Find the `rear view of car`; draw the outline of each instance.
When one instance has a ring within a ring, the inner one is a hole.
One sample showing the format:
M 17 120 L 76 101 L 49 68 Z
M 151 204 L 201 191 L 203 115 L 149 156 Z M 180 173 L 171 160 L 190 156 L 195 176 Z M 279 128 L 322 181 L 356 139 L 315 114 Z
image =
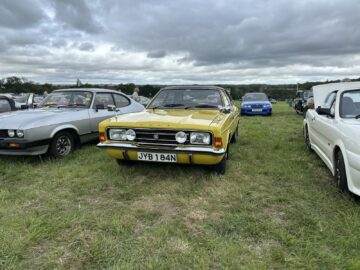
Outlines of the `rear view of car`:
M 268 98 L 266 94 L 262 93 L 247 93 L 247 94 L 243 96 L 241 106 L 241 115 L 271 115 L 272 113 L 272 105 Z

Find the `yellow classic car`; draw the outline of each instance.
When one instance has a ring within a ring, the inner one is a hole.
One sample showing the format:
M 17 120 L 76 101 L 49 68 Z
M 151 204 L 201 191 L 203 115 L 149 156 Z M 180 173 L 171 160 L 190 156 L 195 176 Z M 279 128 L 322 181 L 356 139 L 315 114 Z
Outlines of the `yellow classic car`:
M 224 88 L 213 86 L 170 86 L 161 89 L 155 96 L 143 112 L 115 116 L 99 124 L 99 136 L 100 142 L 97 146 L 104 149 L 108 154 L 116 159 L 120 163 L 134 161 L 160 162 L 190 164 L 212 165 L 218 173 L 224 174 L 226 170 L 226 162 L 229 157 L 229 144 L 237 141 L 239 118 L 239 110 L 234 104 L 229 93 Z M 117 110 L 109 105 L 108 110 Z

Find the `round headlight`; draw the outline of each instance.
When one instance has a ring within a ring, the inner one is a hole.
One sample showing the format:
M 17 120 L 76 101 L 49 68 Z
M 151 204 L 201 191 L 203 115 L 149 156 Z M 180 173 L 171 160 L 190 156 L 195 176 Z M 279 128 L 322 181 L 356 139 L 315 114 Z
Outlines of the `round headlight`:
M 136 134 L 134 130 L 130 129 L 126 131 L 126 136 L 127 140 L 131 141 L 135 140 L 136 136 Z
M 17 136 L 21 138 L 24 137 L 24 133 L 23 130 L 17 130 L 16 132 Z
M 15 135 L 15 131 L 13 130 L 8 130 L 8 136 L 10 137 L 14 137 Z
M 109 129 L 109 139 L 112 140 L 126 140 L 126 133 L 125 129 L 117 129 L 113 128 L 115 129 Z
M 187 134 L 185 132 L 181 131 L 180 131 L 176 133 L 175 138 L 178 143 L 182 143 L 186 142 L 187 136 Z

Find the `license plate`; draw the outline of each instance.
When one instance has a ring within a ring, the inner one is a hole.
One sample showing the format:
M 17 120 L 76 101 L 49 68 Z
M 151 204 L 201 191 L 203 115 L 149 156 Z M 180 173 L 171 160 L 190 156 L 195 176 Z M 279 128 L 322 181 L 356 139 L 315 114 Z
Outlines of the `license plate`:
M 137 155 L 138 160 L 143 161 L 163 162 L 171 162 L 175 163 L 177 162 L 177 158 L 176 154 L 160 153 L 141 152 L 138 152 Z
M 262 109 L 252 109 L 253 112 L 262 112 Z

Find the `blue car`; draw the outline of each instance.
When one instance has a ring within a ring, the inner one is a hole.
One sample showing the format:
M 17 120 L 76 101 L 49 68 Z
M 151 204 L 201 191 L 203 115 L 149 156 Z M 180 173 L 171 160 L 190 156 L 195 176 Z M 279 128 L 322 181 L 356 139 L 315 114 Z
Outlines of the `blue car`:
M 270 101 L 269 100 L 267 95 L 263 93 L 248 93 L 243 96 L 241 104 L 241 115 L 271 115 L 272 113 L 272 105 Z

